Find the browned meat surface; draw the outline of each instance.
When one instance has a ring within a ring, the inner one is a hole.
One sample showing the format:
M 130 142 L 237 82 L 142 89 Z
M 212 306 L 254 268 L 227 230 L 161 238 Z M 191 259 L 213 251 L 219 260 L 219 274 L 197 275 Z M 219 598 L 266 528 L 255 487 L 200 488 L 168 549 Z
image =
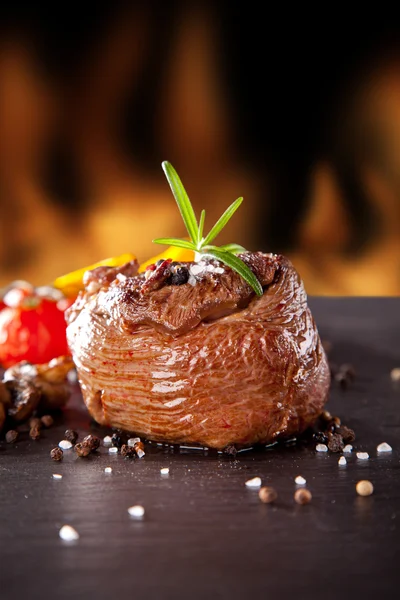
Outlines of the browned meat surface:
M 132 277 L 137 274 L 139 265 L 136 259 L 135 259 L 119 267 L 100 266 L 86 272 L 83 279 L 83 282 L 86 288 L 90 288 L 90 284 L 94 284 L 96 289 L 98 289 L 103 285 L 107 285 L 118 277 L 124 278 L 125 277 Z
M 264 295 L 259 298 L 237 273 L 217 261 L 177 264 L 162 260 L 153 270 L 140 275 L 103 277 L 98 282 L 94 272 L 87 278 L 91 283 L 67 313 L 67 335 L 85 401 L 90 413 L 99 423 L 133 432 L 148 439 L 173 443 L 194 443 L 220 449 L 233 444 L 238 448 L 271 441 L 299 433 L 315 422 L 327 399 L 330 380 L 329 368 L 299 275 L 286 257 L 259 253 L 242 253 L 242 258 L 258 277 L 264 288 Z

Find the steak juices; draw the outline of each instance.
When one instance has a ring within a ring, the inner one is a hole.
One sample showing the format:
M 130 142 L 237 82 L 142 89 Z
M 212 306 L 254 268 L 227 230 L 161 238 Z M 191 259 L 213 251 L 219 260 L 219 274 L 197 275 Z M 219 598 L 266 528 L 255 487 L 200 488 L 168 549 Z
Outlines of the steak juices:
M 98 423 L 131 432 L 149 440 L 172 443 L 197 444 L 220 450 L 232 445 L 238 449 L 271 442 L 301 433 L 315 422 L 327 400 L 330 383 L 329 367 L 313 317 L 307 304 L 307 296 L 298 273 L 288 259 L 280 255 L 244 251 L 237 255 L 257 278 L 263 289 L 263 295 L 257 295 L 249 284 L 231 267 L 205 253 L 200 262 L 175 263 L 168 259 L 159 261 L 141 274 L 135 259 L 121 267 L 99 267 L 86 273 L 84 279 L 85 288 L 66 313 L 68 342 L 72 353 L 85 403 L 90 413 Z

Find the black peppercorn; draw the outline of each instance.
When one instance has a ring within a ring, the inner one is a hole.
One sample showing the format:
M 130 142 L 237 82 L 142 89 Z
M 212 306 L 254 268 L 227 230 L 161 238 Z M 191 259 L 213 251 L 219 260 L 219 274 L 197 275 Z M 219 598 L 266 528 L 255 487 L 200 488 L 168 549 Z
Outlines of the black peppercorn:
M 78 438 L 78 434 L 76 431 L 69 429 L 67 429 L 64 434 L 64 439 L 68 440 L 69 441 L 73 444 L 75 444 Z
M 321 431 L 320 431 L 313 433 L 313 437 L 316 442 L 324 444 L 326 443 L 328 439 L 326 435 Z
M 36 440 L 40 438 L 40 429 L 37 427 L 31 427 L 30 432 L 29 430 L 29 435 L 32 440 Z
M 6 432 L 5 438 L 7 443 L 15 443 L 18 437 L 18 432 L 14 430 L 10 430 Z
M 173 285 L 181 285 L 187 283 L 187 282 L 189 278 L 189 272 L 187 268 L 183 266 L 175 269 L 170 278 L 170 283 Z
M 233 445 L 228 445 L 224 450 L 224 454 L 226 454 L 229 456 L 236 456 L 237 452 L 237 448 L 232 444 Z
M 277 494 L 276 490 L 272 487 L 268 486 L 265 486 L 260 488 L 259 493 L 259 497 L 262 502 L 266 504 L 269 504 L 275 502 L 277 498 Z
M 55 461 L 61 461 L 63 458 L 63 452 L 61 448 L 57 447 L 56 447 L 52 449 L 50 453 L 51 458 Z
M 124 444 L 123 444 L 121 448 L 121 455 L 126 458 L 134 458 L 136 457 L 136 453 L 135 448 L 128 446 L 130 445 Z
M 332 452 L 340 452 L 344 449 L 344 444 L 343 439 L 341 435 L 337 433 L 329 433 L 328 436 L 328 441 L 327 445 L 329 450 Z
M 122 439 L 120 435 L 116 433 L 113 433 L 112 437 L 111 435 L 111 445 L 118 448 L 121 448 L 123 441 L 122 443 Z
M 94 451 L 98 449 L 100 445 L 100 439 L 96 436 L 90 434 L 83 439 L 83 443 L 87 444 L 91 447 L 91 451 Z
M 41 422 L 44 427 L 48 428 L 50 427 L 54 424 L 54 420 L 52 416 L 50 415 L 43 415 L 41 418 Z
M 36 417 L 32 417 L 29 421 L 29 425 L 30 429 L 36 428 L 34 429 L 40 429 L 42 425 L 41 419 L 40 419 Z
M 354 365 L 348 364 L 347 363 L 341 365 L 339 370 L 342 374 L 346 376 L 346 377 L 350 382 L 354 381 L 356 374 L 355 370 L 353 366 Z
M 89 455 L 91 453 L 92 449 L 90 444 L 86 442 L 83 442 L 75 444 L 74 448 L 79 457 L 85 457 Z
M 303 505 L 310 503 L 312 499 L 312 495 L 310 491 L 305 488 L 301 488 L 297 490 L 296 491 L 294 495 L 294 499 L 298 504 Z
M 344 392 L 348 387 L 351 382 L 351 378 L 346 373 L 339 371 L 335 376 L 335 380 L 339 385 Z
M 351 443 L 355 441 L 355 434 L 354 430 L 346 426 L 342 425 L 338 427 L 337 432 L 338 433 L 342 436 L 344 442 L 347 443 Z

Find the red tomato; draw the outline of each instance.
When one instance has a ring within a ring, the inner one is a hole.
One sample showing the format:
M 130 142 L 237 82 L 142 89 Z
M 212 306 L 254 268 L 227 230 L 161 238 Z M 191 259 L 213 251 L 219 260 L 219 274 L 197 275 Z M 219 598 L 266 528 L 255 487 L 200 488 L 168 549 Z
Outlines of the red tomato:
M 0 363 L 5 369 L 23 360 L 36 364 L 45 363 L 58 356 L 70 354 L 66 338 L 66 324 L 63 306 L 61 311 L 56 301 L 45 298 L 41 298 L 34 295 L 30 299 L 25 298 L 20 306 L 7 306 L 0 311 Z

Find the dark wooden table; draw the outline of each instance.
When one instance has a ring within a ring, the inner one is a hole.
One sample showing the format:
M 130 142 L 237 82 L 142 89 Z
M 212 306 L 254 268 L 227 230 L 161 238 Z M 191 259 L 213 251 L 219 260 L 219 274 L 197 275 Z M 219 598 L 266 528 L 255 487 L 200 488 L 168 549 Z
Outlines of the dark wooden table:
M 248 598 L 309 599 L 400 598 L 400 385 L 391 381 L 390 370 L 400 366 L 400 299 L 337 299 L 311 298 L 310 303 L 322 337 L 332 343 L 331 362 L 352 364 L 357 372 L 355 382 L 345 391 L 333 383 L 328 408 L 356 431 L 355 449 L 369 452 L 371 458 L 363 463 L 352 453 L 346 467 L 338 467 L 338 454 L 317 454 L 311 445 L 286 445 L 260 451 L 246 451 L 232 458 L 216 453 L 147 445 L 144 459 L 132 461 L 109 455 L 106 447 L 88 459 L 77 458 L 73 451 L 66 452 L 62 464 L 51 461 L 49 452 L 62 438 L 66 426 L 77 430 L 81 436 L 89 431 L 100 433 L 87 416 L 78 394 L 72 399 L 58 425 L 48 431 L 36 442 L 24 438 L 15 445 L 0 443 L 0 600 L 48 598 L 57 599 L 87 598 L 98 599 L 237 599 Z M 245 481 L 255 476 L 275 487 L 280 497 L 274 506 L 260 503 L 257 490 L 246 489 Z M 303 474 L 314 497 L 308 506 L 294 504 L 295 475 Z M 376 489 L 371 497 L 356 496 L 355 485 L 359 479 L 371 479 Z M 74 543 L 63 542 L 58 534 L 63 523 L 73 525 L 81 537 Z M 145 519 L 136 522 L 126 511 L 133 504 L 145 506 Z M 393 448 L 393 453 L 377 456 L 376 445 L 386 440 Z M 169 478 L 160 476 L 160 467 L 170 467 Z M 63 474 L 61 481 L 52 479 L 53 472 Z M 112 475 L 103 473 L 106 466 L 112 466 Z

